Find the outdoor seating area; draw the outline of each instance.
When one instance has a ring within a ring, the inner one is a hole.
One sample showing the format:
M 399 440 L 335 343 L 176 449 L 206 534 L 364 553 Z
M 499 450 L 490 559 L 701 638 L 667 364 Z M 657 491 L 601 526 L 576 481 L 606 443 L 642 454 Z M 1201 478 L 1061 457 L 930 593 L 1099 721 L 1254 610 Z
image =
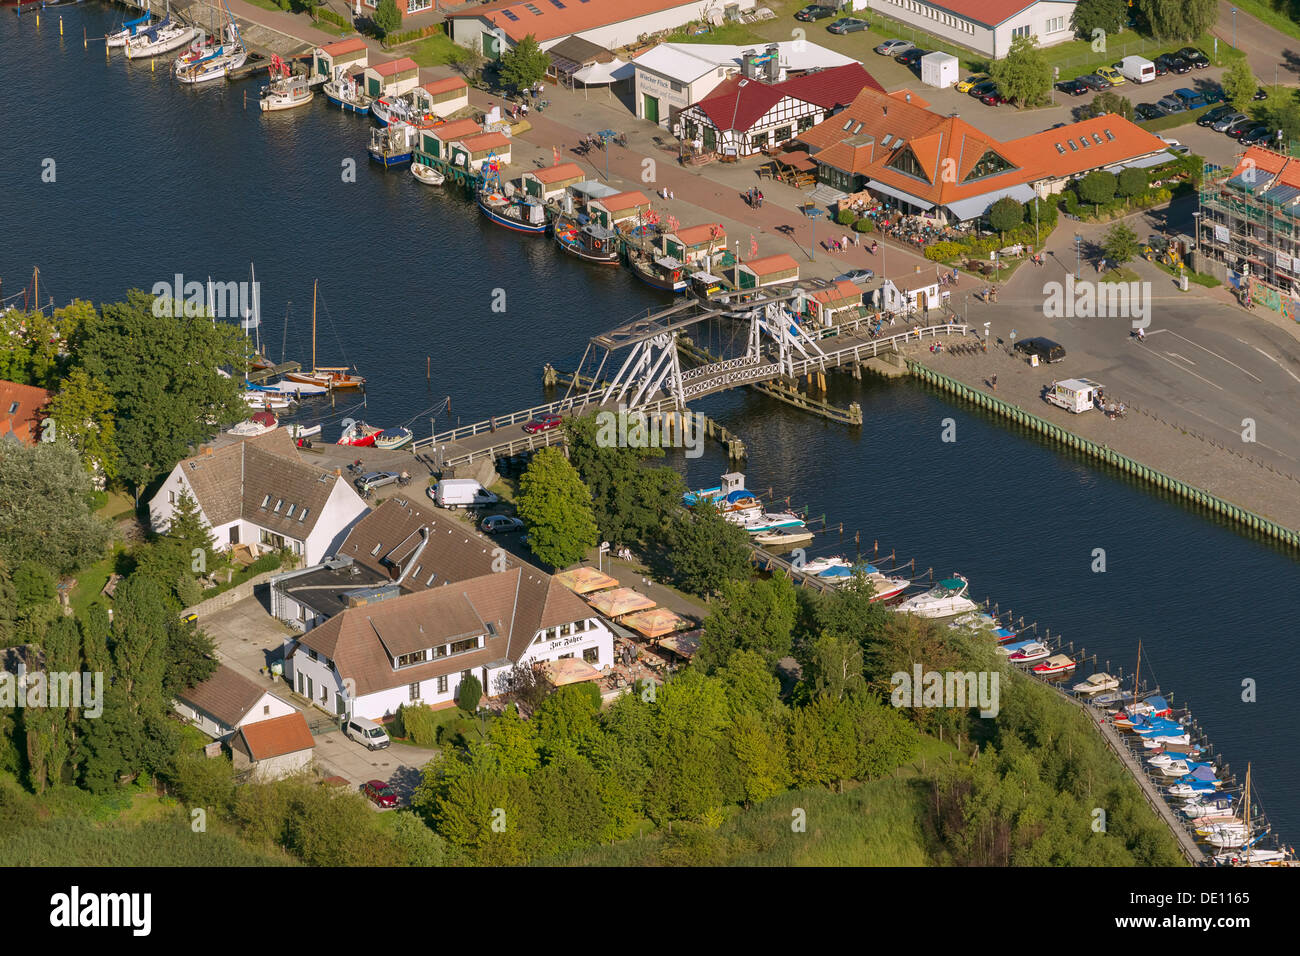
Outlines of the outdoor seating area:
M 816 167 L 807 150 L 782 151 L 778 150 L 771 151 L 765 150 L 763 154 L 771 157 L 770 161 L 759 167 L 757 171 L 760 178 L 765 176 L 776 181 L 801 189 L 816 185 Z

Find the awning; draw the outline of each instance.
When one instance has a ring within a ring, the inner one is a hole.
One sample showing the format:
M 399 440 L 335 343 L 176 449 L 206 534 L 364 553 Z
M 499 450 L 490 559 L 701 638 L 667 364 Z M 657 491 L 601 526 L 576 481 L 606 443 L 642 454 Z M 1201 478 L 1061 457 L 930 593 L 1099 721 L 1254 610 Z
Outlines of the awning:
M 571 75 L 574 80 L 588 85 L 601 85 L 610 84 L 633 75 L 635 71 L 633 66 L 617 59 L 607 63 L 600 63 L 589 65 Z
M 557 660 L 544 662 L 539 667 L 555 687 L 599 679 L 600 673 L 591 665 L 582 660 L 574 658 L 565 658 Z
M 575 569 L 558 573 L 554 576 L 557 581 L 569 589 L 580 595 L 618 586 L 618 580 L 596 569 L 588 567 L 580 567 Z
M 1132 160 L 1125 161 L 1116 165 L 1120 168 L 1148 168 L 1170 162 L 1178 158 L 1167 150 L 1162 152 Z
M 950 213 L 957 221 L 962 222 L 976 218 L 984 214 L 993 203 L 1000 199 L 1008 196 L 1020 202 L 1028 202 L 1037 195 L 1029 185 L 1019 184 L 1014 186 L 949 203 L 946 207 Z
M 874 180 L 868 180 L 866 184 L 870 189 L 901 200 L 926 211 L 933 208 L 934 204 L 926 200 Z

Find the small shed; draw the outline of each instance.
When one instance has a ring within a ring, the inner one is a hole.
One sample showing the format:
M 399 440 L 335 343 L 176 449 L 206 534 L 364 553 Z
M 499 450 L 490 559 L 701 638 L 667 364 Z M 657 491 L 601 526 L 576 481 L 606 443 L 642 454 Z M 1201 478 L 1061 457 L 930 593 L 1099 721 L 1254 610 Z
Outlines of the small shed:
M 929 308 L 939 308 L 942 303 L 939 283 L 936 276 L 924 273 L 910 273 L 897 278 L 888 278 L 884 280 L 881 289 L 883 296 L 883 307 L 890 312 L 901 312 L 924 311 Z
M 451 144 L 458 140 L 482 132 L 477 120 L 466 118 L 421 127 L 418 160 L 427 164 L 431 159 L 450 163 L 451 151 Z
M 282 778 L 306 769 L 313 761 L 314 741 L 304 715 L 295 709 L 291 714 L 246 725 L 240 728 L 230 740 L 234 768 L 236 772 L 250 772 L 255 780 L 264 781 Z
M 940 51 L 936 51 L 927 54 L 920 59 L 920 73 L 922 82 L 928 86 L 943 89 L 955 84 L 959 78 L 959 61 L 956 56 Z
M 715 254 L 725 249 L 727 240 L 725 229 L 720 223 L 713 222 L 666 232 L 662 238 L 662 249 L 665 254 L 690 265 L 702 264 L 708 266 Z
M 450 162 L 453 167 L 468 168 L 477 172 L 492 158 L 501 166 L 509 165 L 511 159 L 511 139 L 502 132 L 481 132 L 455 141 L 450 144 Z
M 417 88 L 413 95 L 417 108 L 423 113 L 445 118 L 469 106 L 468 83 L 463 77 L 449 77 L 424 84 Z
M 362 37 L 353 37 L 316 48 L 313 55 L 314 72 L 331 80 L 335 79 L 340 68 L 346 73 L 359 69 L 364 70 L 368 64 L 368 49 Z
M 591 217 L 607 228 L 614 228 L 621 223 L 641 219 L 650 211 L 651 205 L 650 201 L 640 190 L 631 190 L 592 200 L 587 204 Z
M 862 303 L 862 290 L 853 282 L 846 280 L 839 280 L 834 282 L 827 288 L 812 292 L 807 298 L 808 312 L 822 326 L 829 326 L 858 317 L 858 310 Z
M 583 181 L 584 173 L 576 163 L 567 162 L 540 169 L 526 171 L 522 177 L 522 184 L 526 195 L 544 202 L 557 202 L 561 200 L 569 187 Z
M 406 57 L 367 66 L 365 70 L 365 92 L 372 97 L 387 96 L 400 96 L 411 91 L 419 86 L 419 68 L 413 59 Z
M 797 262 L 788 254 L 777 254 L 737 264 L 737 284 L 738 289 L 754 289 L 782 283 L 798 281 L 799 269 Z

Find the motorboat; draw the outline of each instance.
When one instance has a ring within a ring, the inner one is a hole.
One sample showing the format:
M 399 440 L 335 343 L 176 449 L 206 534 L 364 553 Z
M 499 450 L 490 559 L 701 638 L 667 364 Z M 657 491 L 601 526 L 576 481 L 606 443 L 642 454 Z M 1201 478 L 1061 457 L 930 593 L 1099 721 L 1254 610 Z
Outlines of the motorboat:
M 1210 783 L 1180 781 L 1169 787 L 1168 792 L 1171 796 L 1178 797 L 1212 793 L 1217 789 L 1217 785 Z
M 1171 759 L 1165 763 L 1156 766 L 1163 775 L 1172 778 L 1181 778 L 1187 776 L 1191 771 L 1192 767 L 1185 758 L 1180 757 Z
M 1177 756 L 1163 752 L 1147 758 L 1147 763 L 1151 766 L 1158 769 L 1166 768 L 1179 759 Z
M 1031 667 L 1032 672 L 1043 676 L 1061 674 L 1073 669 L 1077 666 L 1075 661 L 1067 655 L 1057 654 Z
M 840 567 L 847 568 L 851 567 L 850 563 L 844 558 L 839 556 L 832 556 L 805 562 L 798 570 L 807 575 L 816 576 L 832 568 Z
M 792 548 L 812 542 L 815 536 L 812 531 L 793 531 L 775 530 L 773 531 L 761 532 L 754 536 L 754 542 L 765 548 L 779 550 Z
M 1026 639 L 1026 640 L 1011 642 L 1001 645 L 995 649 L 998 653 L 1004 656 L 1009 656 L 1037 642 L 1032 639 Z
M 1185 732 L 1180 734 L 1173 734 L 1167 735 L 1163 734 L 1142 738 L 1142 745 L 1144 749 L 1161 750 L 1168 751 L 1169 746 L 1177 746 L 1190 745 L 1190 735 Z
M 1014 663 L 1029 663 L 1049 657 L 1052 651 L 1046 646 L 1037 642 L 1031 642 L 1025 646 L 1009 655 L 1008 660 Z
M 682 497 L 683 504 L 688 507 L 693 507 L 703 502 L 711 503 L 723 510 L 735 510 L 724 507 L 729 501 L 738 501 L 746 498 L 751 500 L 756 507 L 759 498 L 744 488 L 745 478 L 744 474 L 737 472 L 729 472 L 721 475 L 721 483 L 717 486 L 684 493 Z
M 1016 640 L 1017 631 L 1002 626 L 998 619 L 987 612 L 977 611 L 960 616 L 947 625 L 951 629 L 960 629 L 989 630 L 1000 645 Z
M 420 132 L 413 126 L 404 122 L 394 122 L 384 127 L 370 129 L 370 143 L 368 150 L 370 158 L 387 168 L 412 161 Z
M 314 92 L 306 76 L 292 73 L 289 64 L 274 54 L 268 67 L 269 83 L 260 90 L 260 108 L 263 112 L 288 110 L 304 105 L 314 97 Z
M 254 390 L 298 396 L 307 396 L 327 393 L 329 390 L 328 386 L 303 382 L 295 382 L 286 378 L 274 383 L 265 384 L 249 385 L 249 390 Z
M 435 186 L 442 185 L 445 181 L 445 175 L 436 168 L 420 163 L 413 162 L 411 168 L 412 175 L 418 180 L 426 185 Z
M 941 581 L 928 591 L 908 599 L 894 609 L 900 612 L 908 613 L 927 618 L 942 618 L 977 610 L 979 606 L 967 597 L 968 580 L 960 575 L 956 574 Z
M 291 408 L 294 402 L 291 397 L 272 392 L 256 390 L 247 390 L 243 395 L 245 401 L 250 407 L 265 410 L 283 410 Z
M 275 415 L 268 411 L 261 411 L 254 414 L 248 419 L 227 430 L 228 434 L 246 437 L 261 435 L 274 430 L 279 424 Z
M 385 430 L 376 435 L 374 441 L 374 448 L 385 450 L 395 450 L 404 447 L 413 441 L 413 432 L 404 426 Z
M 1213 860 L 1218 865 L 1245 866 L 1279 866 L 1287 864 L 1290 860 L 1291 854 L 1290 849 L 1267 849 L 1254 846 L 1250 846 L 1240 849 L 1223 851 L 1214 855 Z
M 341 434 L 336 444 L 363 447 L 373 447 L 377 437 L 383 429 L 360 422 L 352 422 Z
M 156 26 L 151 26 L 127 38 L 124 45 L 127 59 L 154 58 L 170 52 L 188 44 L 194 39 L 198 32 L 195 28 L 167 21 Z
M 292 439 L 299 440 L 312 437 L 320 434 L 323 427 L 319 424 L 309 426 L 300 424 L 290 424 L 285 428 Z
M 1167 717 L 1173 712 L 1163 697 L 1153 696 L 1143 701 L 1139 701 L 1128 706 L 1114 717 L 1114 725 L 1122 729 L 1131 729 L 1134 725 L 1134 719 L 1140 717 Z
M 229 72 L 243 66 L 247 58 L 247 53 L 242 47 L 227 51 L 223 50 L 211 54 L 182 69 L 178 70 L 176 75 L 179 82 L 190 84 L 197 84 L 226 78 Z
M 1120 687 L 1118 679 L 1105 672 L 1099 672 L 1091 675 L 1083 681 L 1076 684 L 1070 689 L 1076 693 L 1089 696 Z
M 1130 691 L 1128 692 L 1117 690 L 1115 691 L 1105 692 L 1096 696 L 1092 699 L 1091 703 L 1097 706 L 1105 708 L 1110 708 L 1121 707 L 1134 700 L 1134 694 Z
M 739 512 L 729 512 L 724 515 L 725 519 L 743 528 L 751 534 L 787 528 L 800 528 L 805 527 L 804 521 L 795 514 L 788 512 L 768 513 L 754 510 Z
M 873 587 L 872 602 L 887 600 L 900 594 L 911 584 L 908 579 L 888 577 L 871 564 L 867 563 L 850 566 L 846 563 L 828 568 L 815 576 L 817 580 L 839 586 L 859 576 Z

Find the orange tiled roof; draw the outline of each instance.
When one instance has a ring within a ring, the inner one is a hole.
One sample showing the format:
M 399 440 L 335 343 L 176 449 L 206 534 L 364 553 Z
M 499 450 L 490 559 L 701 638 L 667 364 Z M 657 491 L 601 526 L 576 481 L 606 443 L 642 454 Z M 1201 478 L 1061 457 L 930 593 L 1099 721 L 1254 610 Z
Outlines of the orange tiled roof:
M 1041 169 L 1045 174 L 1057 177 L 1072 175 L 1163 150 L 1168 145 L 1154 134 L 1115 114 L 1107 114 L 1007 142 L 1006 148 Z M 1077 148 L 1070 148 L 1071 140 Z
M 575 163 L 567 162 L 549 167 L 529 171 L 529 175 L 545 185 L 569 179 L 582 179 L 584 175 L 581 168 Z
M 631 190 L 606 197 L 594 201 L 607 210 L 617 212 L 643 205 L 649 205 L 651 201 L 638 190 Z
M 320 50 L 329 56 L 334 57 L 367 49 L 363 39 L 359 37 L 354 37 L 321 46 Z
M 477 120 L 467 118 L 443 123 L 437 123 L 421 128 L 433 135 L 443 143 L 448 143 L 466 136 L 476 134 L 481 130 Z
M 239 731 L 247 745 L 252 760 L 259 761 L 314 748 L 314 741 L 303 714 L 295 710 L 292 714 L 244 725 Z
M 560 0 L 562 6 L 549 0 L 498 0 L 487 5 L 446 14 L 448 20 L 464 17 L 484 19 L 503 30 L 510 39 L 518 41 L 530 34 L 539 42 L 560 38 L 682 6 L 681 0 Z
M 468 89 L 467 81 L 462 77 L 450 77 L 437 80 L 425 84 L 421 87 L 429 93 L 435 95 L 461 89 Z
M 0 439 L 12 435 L 27 445 L 36 444 L 40 423 L 45 416 L 37 414 L 51 399 L 54 393 L 32 386 L 0 380 Z
M 398 59 L 370 65 L 370 69 L 380 76 L 386 77 L 413 70 L 418 71 L 419 68 L 415 61 L 408 57 L 403 57 Z
M 779 272 L 798 269 L 798 263 L 788 254 L 779 254 L 742 262 L 741 266 L 760 276 L 770 275 Z
M 471 152 L 477 153 L 486 150 L 504 147 L 508 148 L 511 143 L 511 139 L 503 133 L 498 131 L 484 132 L 462 138 L 458 142 Z
M 725 240 L 726 236 L 725 230 L 720 223 L 706 223 L 679 230 L 674 234 L 677 239 L 686 246 L 692 246 L 706 243 L 715 240 Z

